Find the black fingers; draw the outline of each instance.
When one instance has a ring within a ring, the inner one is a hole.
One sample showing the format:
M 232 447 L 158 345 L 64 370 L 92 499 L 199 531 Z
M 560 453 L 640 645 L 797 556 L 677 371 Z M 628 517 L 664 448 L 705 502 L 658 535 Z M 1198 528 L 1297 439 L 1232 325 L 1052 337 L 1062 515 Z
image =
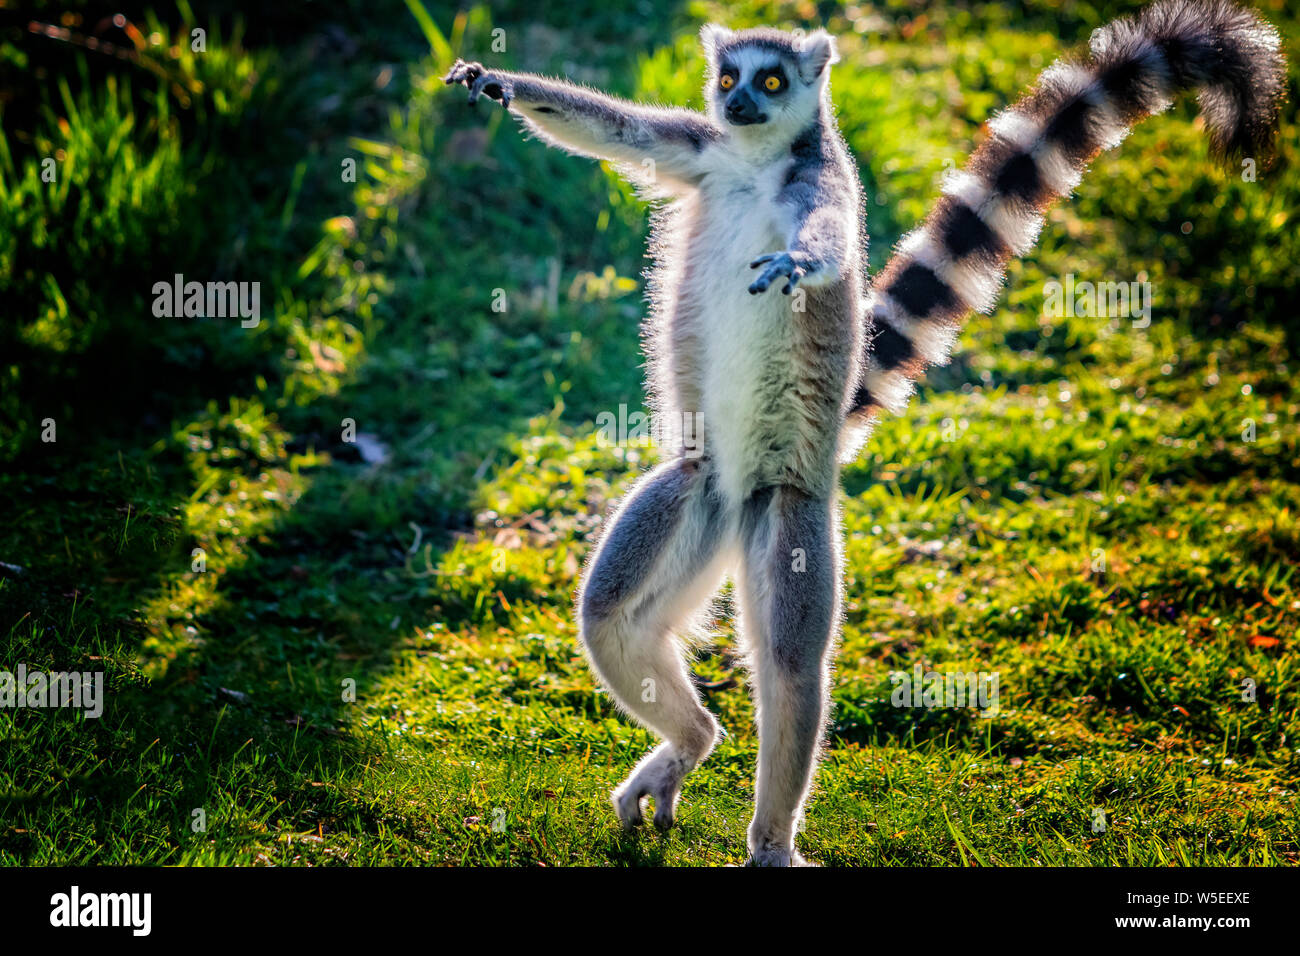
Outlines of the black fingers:
M 468 62 L 458 59 L 443 79 L 445 84 L 450 85 L 463 83 L 469 85 L 478 79 L 486 71 L 480 63 L 474 62 Z
M 469 90 L 468 102 L 473 105 L 481 95 L 485 95 L 491 99 L 500 101 L 504 106 L 509 106 L 512 96 L 508 84 L 485 69 L 481 63 L 457 60 L 443 79 L 447 85 L 464 84 Z
M 776 279 L 785 275 L 790 278 L 784 289 L 785 294 L 789 294 L 800 277 L 807 273 L 803 267 L 795 265 L 793 258 L 787 252 L 764 254 L 751 262 L 751 268 L 758 268 L 766 263 L 767 267 L 762 273 L 748 288 L 750 294 L 758 294 L 767 290 Z

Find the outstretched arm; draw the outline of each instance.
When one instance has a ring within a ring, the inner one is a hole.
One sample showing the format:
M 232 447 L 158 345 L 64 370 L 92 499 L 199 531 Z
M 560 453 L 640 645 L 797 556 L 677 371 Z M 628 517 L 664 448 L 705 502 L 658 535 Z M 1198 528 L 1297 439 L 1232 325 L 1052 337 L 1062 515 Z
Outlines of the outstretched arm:
M 704 174 L 703 154 L 722 134 L 703 114 L 684 109 L 652 107 L 628 102 L 564 81 L 529 74 L 488 70 L 480 64 L 457 61 L 443 80 L 448 84 L 464 84 L 470 91 L 469 102 L 474 103 L 481 94 L 498 101 L 549 142 L 574 153 L 644 169 L 646 159 L 653 161 L 654 167 L 645 171 L 650 178 L 661 176 L 690 186 Z

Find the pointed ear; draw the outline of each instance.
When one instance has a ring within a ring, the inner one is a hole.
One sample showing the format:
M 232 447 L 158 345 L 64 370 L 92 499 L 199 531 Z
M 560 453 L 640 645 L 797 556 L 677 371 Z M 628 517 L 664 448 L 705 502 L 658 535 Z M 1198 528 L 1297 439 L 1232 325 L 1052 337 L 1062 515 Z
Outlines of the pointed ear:
M 703 26 L 700 31 L 700 42 L 707 59 L 711 61 L 715 59 L 717 47 L 733 37 L 734 33 L 718 24 L 708 23 Z
M 839 61 L 835 38 L 825 30 L 818 29 L 801 40 L 799 47 L 800 63 L 800 74 L 805 82 L 812 83 L 832 64 Z

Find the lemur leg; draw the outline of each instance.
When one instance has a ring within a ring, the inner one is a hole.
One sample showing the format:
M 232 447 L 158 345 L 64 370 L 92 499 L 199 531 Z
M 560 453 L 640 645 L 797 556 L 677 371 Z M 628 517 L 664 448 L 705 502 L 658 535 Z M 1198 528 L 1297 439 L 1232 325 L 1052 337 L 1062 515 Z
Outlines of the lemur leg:
M 684 458 L 661 466 L 642 479 L 619 507 L 584 575 L 578 598 L 581 636 L 596 673 L 625 711 L 664 739 L 612 794 L 616 813 L 626 828 L 641 823 L 641 798 L 648 796 L 655 800 L 654 823 L 660 827 L 671 826 L 683 777 L 709 754 L 719 734 L 719 725 L 699 701 L 678 636 L 697 622 L 701 608 L 719 586 L 732 545 L 724 509 L 714 490 L 707 463 Z
M 829 499 L 811 497 L 787 486 L 759 491 L 743 505 L 741 520 L 742 567 L 738 590 L 742 630 L 751 653 L 760 739 L 755 813 L 747 834 L 751 865 L 800 865 L 805 863 L 794 848 L 794 835 L 810 785 L 828 711 L 829 662 L 839 618 L 839 573 L 838 520 Z

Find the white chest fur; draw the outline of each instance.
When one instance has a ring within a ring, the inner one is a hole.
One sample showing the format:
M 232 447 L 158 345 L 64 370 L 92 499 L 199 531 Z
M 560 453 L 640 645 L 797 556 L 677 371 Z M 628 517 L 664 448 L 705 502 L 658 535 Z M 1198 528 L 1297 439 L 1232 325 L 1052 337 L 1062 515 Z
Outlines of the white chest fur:
M 749 266 L 757 256 L 785 250 L 788 239 L 787 212 L 776 202 L 784 172 L 780 165 L 768 164 L 758 171 L 738 165 L 709 177 L 697 197 L 696 222 L 687 252 L 690 280 L 683 293 L 690 296 L 700 322 L 702 425 L 705 449 L 713 459 L 724 495 L 734 502 L 741 500 L 758 484 L 776 480 L 786 460 L 781 451 L 791 443 L 798 425 L 795 405 L 791 398 L 793 331 L 792 298 L 781 293 L 781 281 L 765 292 L 751 296 L 747 287 L 759 274 Z

